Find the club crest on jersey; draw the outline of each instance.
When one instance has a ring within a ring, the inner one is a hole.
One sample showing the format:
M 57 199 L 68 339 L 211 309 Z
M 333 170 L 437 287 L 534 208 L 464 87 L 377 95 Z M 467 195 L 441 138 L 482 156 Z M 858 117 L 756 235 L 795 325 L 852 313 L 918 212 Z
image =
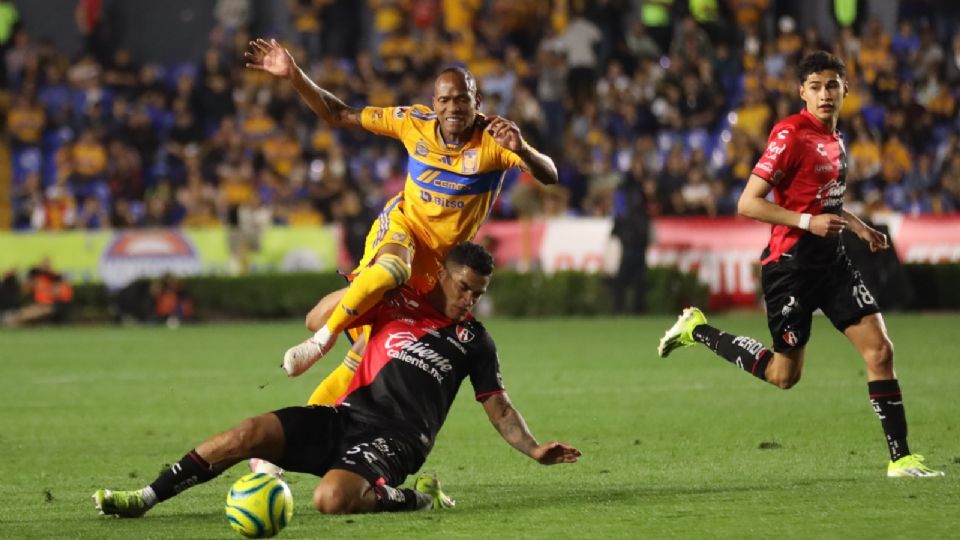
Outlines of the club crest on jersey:
M 798 342 L 798 337 L 794 331 L 789 330 L 783 333 L 783 338 L 784 342 L 791 346 L 796 346 Z
M 822 207 L 827 208 L 838 207 L 842 206 L 843 198 L 845 191 L 845 184 L 834 179 L 821 186 L 816 194 L 816 199 L 821 202 Z
M 409 107 L 399 107 L 395 109 L 394 114 L 395 118 L 399 119 L 403 119 L 405 115 L 408 108 Z
M 415 154 L 419 156 L 424 157 L 428 155 L 428 150 L 425 140 L 421 139 L 416 143 Z
M 478 150 L 474 149 L 464 151 L 461 163 L 461 172 L 464 174 L 475 174 L 478 170 L 478 162 L 479 155 Z
M 471 341 L 475 338 L 475 334 L 465 327 L 458 325 L 456 329 L 456 334 L 458 339 L 463 343 L 467 343 Z

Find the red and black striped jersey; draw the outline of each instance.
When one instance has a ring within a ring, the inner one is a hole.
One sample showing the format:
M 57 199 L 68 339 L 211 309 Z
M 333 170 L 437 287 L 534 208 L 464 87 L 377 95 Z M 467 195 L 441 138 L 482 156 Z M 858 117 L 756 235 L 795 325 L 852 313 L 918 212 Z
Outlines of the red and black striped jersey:
M 340 400 L 340 405 L 349 409 L 351 416 L 390 432 L 404 434 L 423 445 L 427 451 L 431 448 L 464 379 L 469 377 L 477 400 L 505 391 L 500 374 L 498 358 L 494 342 L 481 323 L 471 318 L 457 324 L 429 305 L 425 296 L 403 287 L 369 311 L 356 323 L 373 325 L 363 358 L 347 392 Z
M 801 113 L 788 116 L 773 127 L 765 150 L 752 172 L 771 184 L 776 204 L 793 211 L 815 215 L 826 213 L 841 214 L 844 194 L 847 165 L 846 154 L 842 139 L 838 132 L 830 130 L 819 120 L 805 109 Z M 795 257 L 800 265 L 816 265 L 832 261 L 841 247 L 839 237 L 822 238 L 798 228 L 773 224 L 768 249 L 762 262 L 779 261 L 782 256 Z

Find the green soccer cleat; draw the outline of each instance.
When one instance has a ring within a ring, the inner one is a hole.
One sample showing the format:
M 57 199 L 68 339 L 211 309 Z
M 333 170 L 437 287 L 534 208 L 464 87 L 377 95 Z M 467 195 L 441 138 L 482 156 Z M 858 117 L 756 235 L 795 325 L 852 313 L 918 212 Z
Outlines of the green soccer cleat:
M 666 358 L 674 349 L 694 345 L 695 341 L 692 334 L 693 330 L 699 325 L 706 324 L 707 320 L 702 311 L 696 307 L 689 307 L 684 309 L 674 325 L 668 329 L 660 340 L 657 351 L 660 358 Z
M 419 492 L 433 496 L 431 509 L 436 510 L 449 508 L 453 508 L 456 504 L 455 500 L 442 492 L 440 479 L 434 474 L 430 473 L 423 473 L 416 478 L 414 489 Z
M 916 454 L 911 454 L 902 457 L 896 461 L 892 461 L 888 464 L 887 477 L 941 477 L 946 474 L 942 471 L 934 470 L 923 464 L 924 456 Z
M 114 491 L 107 489 L 99 489 L 92 496 L 95 502 L 96 509 L 103 515 L 113 515 L 125 518 L 132 518 L 141 517 L 150 507 L 143 498 L 142 493 L 143 490 L 129 491 Z

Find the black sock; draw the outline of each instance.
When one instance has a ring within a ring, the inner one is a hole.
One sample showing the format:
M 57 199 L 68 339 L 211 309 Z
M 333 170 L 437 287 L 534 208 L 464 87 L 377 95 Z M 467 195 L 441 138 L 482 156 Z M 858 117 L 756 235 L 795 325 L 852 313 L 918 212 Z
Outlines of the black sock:
M 381 511 L 393 512 L 410 511 L 420 510 L 428 507 L 432 504 L 433 500 L 432 496 L 409 488 L 397 488 L 385 485 L 374 486 L 374 491 L 377 497 L 378 507 Z
M 163 470 L 156 480 L 149 485 L 156 495 L 158 503 L 166 500 L 195 485 L 206 482 L 218 475 L 208 463 L 192 449 L 178 462 Z
M 728 334 L 706 324 L 701 324 L 694 328 L 692 334 L 695 340 L 705 345 L 718 355 L 740 368 L 760 379 L 765 380 L 765 371 L 773 355 L 772 351 L 753 338 Z
M 868 389 L 871 405 L 879 418 L 884 431 L 890 455 L 892 461 L 896 461 L 902 457 L 910 454 L 907 442 L 907 424 L 901 391 L 897 379 L 888 380 L 868 381 Z

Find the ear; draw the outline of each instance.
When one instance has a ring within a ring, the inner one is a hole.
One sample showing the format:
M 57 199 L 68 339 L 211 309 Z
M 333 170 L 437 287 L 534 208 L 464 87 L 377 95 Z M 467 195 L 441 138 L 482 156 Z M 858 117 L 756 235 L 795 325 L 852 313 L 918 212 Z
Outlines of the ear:
M 844 98 L 848 95 L 849 91 L 849 86 L 847 81 L 843 80 L 842 84 L 843 92 L 842 94 Z
M 479 110 L 480 109 L 483 98 L 483 96 L 480 90 L 478 88 L 476 95 L 475 103 L 475 107 Z

